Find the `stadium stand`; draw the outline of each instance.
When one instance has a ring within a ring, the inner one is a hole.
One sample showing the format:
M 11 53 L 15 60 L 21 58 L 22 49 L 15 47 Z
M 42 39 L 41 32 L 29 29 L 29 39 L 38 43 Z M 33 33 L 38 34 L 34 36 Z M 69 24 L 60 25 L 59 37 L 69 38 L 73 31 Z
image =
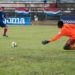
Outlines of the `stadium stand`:
M 75 16 L 73 15 L 75 15 L 75 10 L 74 12 L 75 8 L 75 4 L 73 3 L 67 3 L 67 4 L 63 2 L 65 1 L 59 2 L 61 3 L 55 1 L 62 1 L 60 0 L 47 0 L 45 4 L 44 1 L 46 0 L 34 0 L 36 1 L 32 0 L 11 0 L 13 1 L 9 0 L 1 0 L 0 5 L 0 7 L 5 7 L 5 10 L 9 16 L 13 16 L 11 15 L 17 16 L 15 15 L 16 11 L 15 13 L 15 8 L 19 8 L 20 6 L 20 8 L 29 9 L 27 10 L 29 11 L 24 13 L 29 13 L 28 17 L 29 15 L 31 18 L 31 20 L 34 20 L 34 17 L 35 15 L 38 16 L 38 21 L 45 21 L 43 20 L 48 21 L 50 22 L 48 22 L 49 24 L 53 21 L 51 20 L 59 20 L 60 18 L 60 16 L 71 15 Z M 63 13 L 59 15 L 56 15 L 57 12 L 58 14 L 58 10 L 61 10 Z M 50 14 L 51 12 L 51 15 L 46 15 L 49 13 Z M 52 13 L 56 14 L 53 16 Z M 17 11 L 20 12 L 20 10 Z
M 57 1 L 55 0 L 1 0 L 0 2 L 29 2 L 33 3 L 44 2 L 55 3 Z
M 57 0 L 61 3 L 75 3 L 75 0 Z

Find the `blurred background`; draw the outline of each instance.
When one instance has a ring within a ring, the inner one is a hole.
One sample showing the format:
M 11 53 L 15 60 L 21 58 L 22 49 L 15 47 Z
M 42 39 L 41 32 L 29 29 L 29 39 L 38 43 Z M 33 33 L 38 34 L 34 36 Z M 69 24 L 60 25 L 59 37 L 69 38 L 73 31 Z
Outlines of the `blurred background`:
M 75 0 L 0 0 L 0 7 L 4 7 L 4 10 L 9 18 L 12 17 L 16 17 L 14 18 L 19 17 L 20 18 L 21 17 L 22 18 L 29 17 L 30 21 L 30 23 L 28 24 L 33 25 L 51 25 L 56 24 L 57 21 L 61 19 L 70 19 L 68 20 L 72 19 L 70 20 L 74 19 L 73 20 L 75 19 L 74 15 L 75 17 Z

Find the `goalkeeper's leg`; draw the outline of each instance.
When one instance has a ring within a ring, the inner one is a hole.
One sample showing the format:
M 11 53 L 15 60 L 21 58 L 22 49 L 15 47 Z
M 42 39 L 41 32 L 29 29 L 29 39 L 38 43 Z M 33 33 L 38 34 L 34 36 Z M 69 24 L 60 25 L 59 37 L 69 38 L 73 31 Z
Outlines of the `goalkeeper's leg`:
M 64 47 L 65 50 L 75 50 L 75 40 L 70 39 L 68 40 L 67 41 Z

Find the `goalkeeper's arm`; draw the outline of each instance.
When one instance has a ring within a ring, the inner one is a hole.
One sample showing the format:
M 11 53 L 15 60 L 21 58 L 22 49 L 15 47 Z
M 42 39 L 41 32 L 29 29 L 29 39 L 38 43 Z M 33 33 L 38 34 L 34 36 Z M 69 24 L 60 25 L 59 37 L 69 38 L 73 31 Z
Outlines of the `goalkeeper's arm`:
M 51 42 L 58 40 L 62 35 L 63 34 L 59 33 L 57 35 L 50 40 L 46 40 L 42 41 L 42 44 L 45 45 Z

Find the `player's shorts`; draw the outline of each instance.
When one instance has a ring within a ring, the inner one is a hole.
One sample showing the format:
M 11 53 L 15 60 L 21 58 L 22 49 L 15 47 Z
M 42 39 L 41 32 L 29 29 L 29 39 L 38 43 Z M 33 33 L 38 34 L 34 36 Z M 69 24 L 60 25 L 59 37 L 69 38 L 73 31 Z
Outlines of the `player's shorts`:
M 1 28 L 6 27 L 6 24 L 2 22 L 0 22 L 0 27 L 3 27 Z

